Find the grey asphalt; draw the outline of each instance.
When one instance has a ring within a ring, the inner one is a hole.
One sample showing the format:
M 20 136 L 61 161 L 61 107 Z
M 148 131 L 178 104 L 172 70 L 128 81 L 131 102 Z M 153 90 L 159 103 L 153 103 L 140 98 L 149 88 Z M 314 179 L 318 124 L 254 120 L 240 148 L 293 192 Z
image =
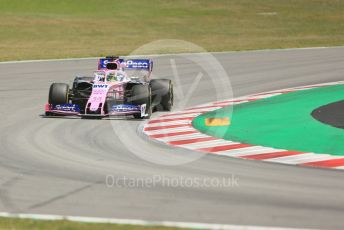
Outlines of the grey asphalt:
M 187 164 L 172 166 L 151 163 L 142 159 L 128 150 L 128 146 L 122 142 L 113 128 L 118 125 L 123 133 L 128 133 L 127 138 L 140 138 L 141 147 L 158 157 L 170 149 L 143 138 L 140 133 L 141 121 L 116 119 L 112 120 L 92 120 L 45 118 L 40 117 L 47 98 L 49 85 L 53 82 L 70 82 L 75 74 L 90 74 L 96 66 L 96 60 L 71 60 L 65 61 L 0 64 L 0 96 L 1 100 L 0 141 L 0 211 L 14 212 L 143 219 L 247 225 L 336 229 L 344 229 L 344 173 L 340 171 L 282 165 L 207 155 L 197 160 Z M 296 86 L 341 80 L 344 78 L 344 47 L 323 49 L 246 52 L 220 53 L 213 54 L 224 67 L 231 81 L 235 97 L 255 93 Z M 115 186 L 106 185 L 106 177 L 139 181 L 143 178 L 155 178 L 159 175 L 168 178 L 190 179 L 201 178 L 236 178 L 231 187 L 214 186 L 210 187 L 190 186 L 167 186 L 163 183 L 149 184 L 134 186 L 122 182 Z M 200 69 L 182 57 L 154 57 L 156 76 L 174 79 L 170 63 L 171 58 L 175 59 L 181 83 L 179 89 L 187 92 Z M 214 91 L 210 77 L 205 75 L 186 104 L 190 106 L 215 100 Z M 172 150 L 179 154 L 192 154 L 182 150 Z
M 321 122 L 337 128 L 344 128 L 344 100 L 340 100 L 342 101 L 335 102 L 325 105 L 322 106 L 312 111 L 312 114 L 313 118 Z

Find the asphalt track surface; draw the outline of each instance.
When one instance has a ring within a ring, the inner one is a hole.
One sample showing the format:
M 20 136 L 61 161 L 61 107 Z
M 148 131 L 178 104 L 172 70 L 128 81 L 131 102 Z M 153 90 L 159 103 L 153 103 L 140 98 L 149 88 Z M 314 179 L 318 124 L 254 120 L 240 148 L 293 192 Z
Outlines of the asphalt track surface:
M 1 99 L 0 142 L 0 211 L 30 213 L 69 215 L 178 221 L 267 226 L 344 229 L 344 175 L 342 171 L 282 165 L 207 155 L 194 162 L 177 166 L 168 166 L 150 163 L 134 155 L 118 138 L 109 120 L 91 120 L 43 118 L 39 116 L 47 99 L 49 85 L 53 82 L 69 82 L 76 73 L 90 74 L 96 65 L 95 60 L 64 61 L 0 64 L 0 93 Z M 213 54 L 228 72 L 235 97 L 266 91 L 317 83 L 344 80 L 344 47 L 323 49 L 222 53 Z M 158 174 L 167 177 L 199 178 L 207 177 L 220 179 L 234 175 L 238 180 L 238 184 L 231 187 L 208 187 L 186 186 L 168 187 L 158 183 L 154 186 L 136 186 L 108 187 L 105 182 L 106 175 L 131 178 L 153 177 Z M 209 77 L 204 77 L 192 96 L 188 105 L 195 105 L 215 100 Z M 183 76 L 181 84 L 186 91 L 199 71 L 195 66 L 183 62 L 183 58 L 176 58 L 179 74 Z M 166 56 L 155 59 L 155 75 L 167 78 L 171 77 L 170 57 Z M 127 127 L 122 131 L 137 130 L 141 121 L 129 120 L 112 120 Z M 165 148 L 146 139 L 144 148 L 149 149 L 152 154 L 161 155 Z M 177 150 L 178 154 L 183 154 L 185 150 Z M 138 130 L 135 135 L 141 136 Z
M 312 112 L 312 116 L 319 121 L 337 128 L 344 128 L 344 99 L 343 101 L 335 102 L 327 105 L 321 106 L 322 107 L 316 109 Z

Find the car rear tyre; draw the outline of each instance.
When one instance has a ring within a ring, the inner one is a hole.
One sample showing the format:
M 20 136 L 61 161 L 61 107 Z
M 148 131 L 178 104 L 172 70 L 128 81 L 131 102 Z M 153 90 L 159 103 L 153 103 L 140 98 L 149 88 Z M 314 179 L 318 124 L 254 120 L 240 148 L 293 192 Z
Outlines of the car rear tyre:
M 169 89 L 167 94 L 163 96 L 162 97 L 161 104 L 163 108 L 164 111 L 171 111 L 173 106 L 173 86 L 171 80 L 169 83 Z
M 171 111 L 173 104 L 173 86 L 171 80 L 165 79 L 155 79 L 150 82 L 152 90 L 153 105 L 157 111 Z

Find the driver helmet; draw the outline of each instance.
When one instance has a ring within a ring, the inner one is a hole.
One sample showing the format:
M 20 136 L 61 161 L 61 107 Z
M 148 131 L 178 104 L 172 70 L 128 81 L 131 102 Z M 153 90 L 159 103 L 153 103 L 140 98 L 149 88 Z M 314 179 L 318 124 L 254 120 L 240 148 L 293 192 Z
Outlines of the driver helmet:
M 112 82 L 119 80 L 117 78 L 116 73 L 112 72 L 111 72 L 109 73 L 108 73 L 107 77 L 107 81 Z

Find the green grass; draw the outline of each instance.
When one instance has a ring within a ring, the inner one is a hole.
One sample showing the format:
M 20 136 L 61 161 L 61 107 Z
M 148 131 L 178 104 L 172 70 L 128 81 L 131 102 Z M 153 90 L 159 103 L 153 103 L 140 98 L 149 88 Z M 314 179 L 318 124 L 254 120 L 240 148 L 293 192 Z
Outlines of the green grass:
M 343 129 L 333 127 L 323 123 L 315 119 L 311 116 L 312 111 L 320 107 L 343 99 L 344 89 L 344 84 L 330 86 L 293 92 L 250 102 L 236 105 L 211 112 L 198 116 L 193 122 L 194 127 L 204 133 L 228 140 L 255 145 L 271 147 L 278 149 L 282 149 L 306 152 L 344 156 L 344 140 Z M 205 125 L 205 119 L 215 117 L 230 117 L 231 123 L 229 126 L 210 127 Z M 229 112 L 233 110 L 233 115 Z
M 9 60 L 92 56 L 100 56 L 106 54 L 127 54 L 144 44 L 159 39 L 180 39 L 195 43 L 209 51 L 242 50 L 276 48 L 322 46 L 333 46 L 344 45 L 344 1 L 340 0 L 217 0 L 213 1 L 199 0 L 176 0 L 172 1 L 156 0 L 118 0 L 114 1 L 100 0 L 0 0 L 0 60 Z
M 103 224 L 82 223 L 67 221 L 45 221 L 25 219 L 9 218 L 0 218 L 0 230 L 180 230 L 181 228 L 154 227 L 149 227 L 129 225 Z

